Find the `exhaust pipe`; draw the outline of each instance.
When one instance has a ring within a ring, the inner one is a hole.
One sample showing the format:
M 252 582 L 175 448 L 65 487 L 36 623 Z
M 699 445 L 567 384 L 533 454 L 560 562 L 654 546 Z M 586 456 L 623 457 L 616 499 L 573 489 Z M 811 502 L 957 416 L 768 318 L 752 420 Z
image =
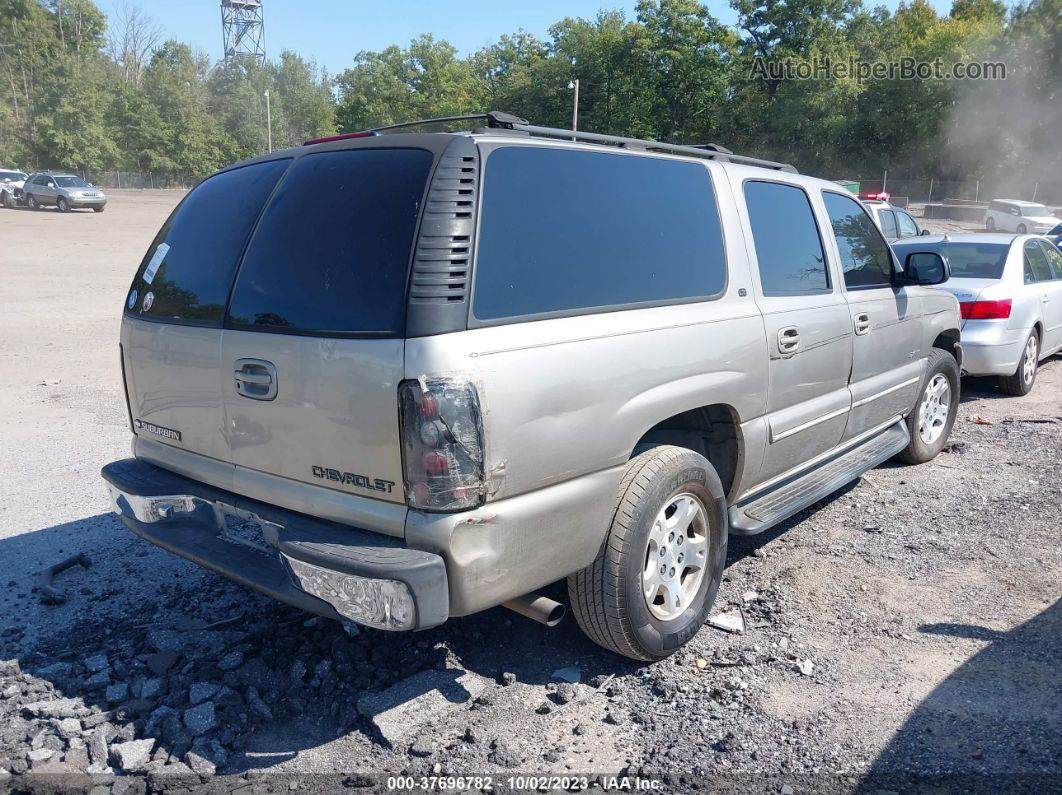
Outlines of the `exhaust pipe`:
M 562 604 L 541 594 L 531 593 L 502 603 L 502 606 L 549 627 L 553 627 L 560 623 L 566 613 L 566 607 Z

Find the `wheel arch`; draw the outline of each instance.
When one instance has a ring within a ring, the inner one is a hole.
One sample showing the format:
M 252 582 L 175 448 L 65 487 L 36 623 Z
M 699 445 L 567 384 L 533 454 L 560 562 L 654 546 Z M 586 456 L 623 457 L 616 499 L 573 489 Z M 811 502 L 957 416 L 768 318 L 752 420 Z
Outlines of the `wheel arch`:
M 939 333 L 932 343 L 932 347 L 938 349 L 943 350 L 952 355 L 955 359 L 961 370 L 962 364 L 962 357 L 961 336 L 959 328 L 950 328 Z
M 711 463 L 720 479 L 727 502 L 731 502 L 738 486 L 745 457 L 745 446 L 739 416 L 734 407 L 725 403 L 714 403 L 696 407 L 662 419 L 643 433 L 630 452 L 631 458 L 654 446 L 666 444 L 692 450 L 702 455 Z

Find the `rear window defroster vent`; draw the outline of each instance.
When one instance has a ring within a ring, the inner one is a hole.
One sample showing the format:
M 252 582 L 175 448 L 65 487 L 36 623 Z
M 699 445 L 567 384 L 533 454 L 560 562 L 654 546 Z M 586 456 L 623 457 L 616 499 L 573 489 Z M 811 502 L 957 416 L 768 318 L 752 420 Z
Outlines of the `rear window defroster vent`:
M 429 187 L 412 265 L 407 322 L 407 336 L 425 336 L 464 328 L 467 321 L 467 305 L 471 273 L 471 260 L 479 179 L 479 155 L 475 142 L 462 136 L 451 143 L 441 157 Z

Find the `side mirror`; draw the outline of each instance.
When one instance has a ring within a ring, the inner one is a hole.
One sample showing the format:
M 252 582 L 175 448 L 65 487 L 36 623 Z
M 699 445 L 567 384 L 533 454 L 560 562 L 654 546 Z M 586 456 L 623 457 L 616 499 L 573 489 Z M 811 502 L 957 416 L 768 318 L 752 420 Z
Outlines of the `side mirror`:
M 945 258 L 941 254 L 934 252 L 912 252 L 906 256 L 904 266 L 904 282 L 908 284 L 915 284 L 923 286 L 930 286 L 942 284 L 950 278 L 950 266 Z
M 921 236 L 927 236 L 931 234 L 930 230 L 926 229 L 922 229 L 920 233 Z

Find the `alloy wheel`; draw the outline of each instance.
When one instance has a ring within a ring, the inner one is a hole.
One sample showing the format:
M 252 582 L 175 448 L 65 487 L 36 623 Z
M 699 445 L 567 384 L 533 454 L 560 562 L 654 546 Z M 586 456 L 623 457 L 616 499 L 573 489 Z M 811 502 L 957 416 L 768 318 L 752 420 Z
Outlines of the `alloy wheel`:
M 1022 374 L 1024 383 L 1028 385 L 1032 383 L 1036 373 L 1038 361 L 1038 343 L 1037 338 L 1034 334 L 1029 337 L 1026 345 L 1022 363 Z
M 646 604 L 653 616 L 663 621 L 668 621 L 679 617 L 692 603 L 698 592 L 705 573 L 708 555 L 708 522 L 706 510 L 698 498 L 688 493 L 680 493 L 670 499 L 658 514 L 652 526 L 647 543 L 641 585 Z
M 925 390 L 920 409 L 919 435 L 923 443 L 930 445 L 936 442 L 944 431 L 950 412 L 950 383 L 944 373 L 937 373 L 930 381 Z

